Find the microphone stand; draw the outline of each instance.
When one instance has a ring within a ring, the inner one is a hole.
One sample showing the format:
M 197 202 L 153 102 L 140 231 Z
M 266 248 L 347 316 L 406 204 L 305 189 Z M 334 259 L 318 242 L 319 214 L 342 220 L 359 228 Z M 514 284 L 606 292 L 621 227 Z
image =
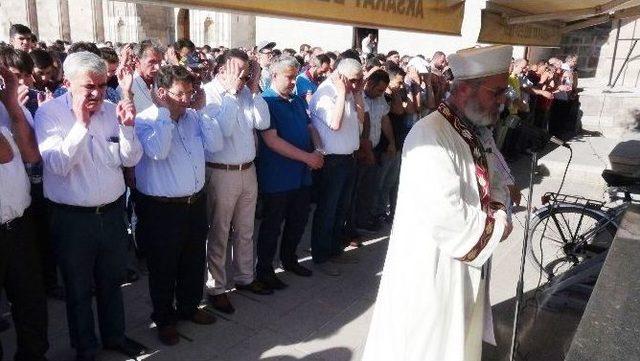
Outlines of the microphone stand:
M 530 219 L 532 207 L 533 190 L 535 173 L 537 165 L 538 155 L 536 151 L 531 152 L 530 174 L 527 204 L 527 211 L 524 230 L 524 235 L 521 258 L 519 278 L 517 286 L 516 297 L 516 301 L 514 315 L 512 336 L 511 340 L 510 359 L 512 361 L 516 361 L 516 357 L 518 350 L 518 344 L 517 340 L 518 336 L 518 327 L 519 317 L 521 312 L 524 295 L 524 274 L 526 257 L 528 248 L 529 238 Z

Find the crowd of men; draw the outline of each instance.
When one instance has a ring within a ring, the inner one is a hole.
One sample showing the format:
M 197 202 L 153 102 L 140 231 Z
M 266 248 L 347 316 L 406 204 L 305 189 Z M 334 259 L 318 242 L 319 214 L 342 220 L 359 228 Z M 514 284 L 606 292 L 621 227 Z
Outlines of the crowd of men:
M 161 342 L 172 346 L 180 341 L 176 327 L 180 319 L 207 326 L 215 322 L 214 314 L 199 308 L 203 295 L 212 307 L 227 314 L 236 311 L 226 295 L 231 288 L 266 296 L 288 286 L 274 273 L 279 263 L 285 271 L 303 277 L 312 276 L 313 270 L 336 277 L 358 259 L 344 254 L 345 246 L 360 246 L 365 232 L 377 232 L 393 222 L 403 143 L 412 125 L 436 109 L 449 94 L 452 77 L 445 54 L 437 51 L 431 58 L 403 56 L 396 51 L 378 55 L 373 45 L 365 52 L 352 49 L 337 53 L 304 44 L 298 49 L 277 49 L 274 42 L 262 42 L 252 48 L 197 47 L 186 38 L 164 47 L 151 40 L 130 44 L 38 43 L 28 27 L 14 23 L 10 30 L 10 44 L 0 44 L 0 283 L 10 304 L 17 335 L 17 360 L 43 360 L 48 349 L 46 296 L 65 299 L 71 344 L 80 360 L 93 360 L 100 346 L 134 357 L 146 352 L 144 346 L 126 336 L 121 283 L 137 279 L 131 249 L 147 266 L 153 319 Z M 513 61 L 506 94 L 510 101 L 496 127 L 486 132 L 508 156 L 518 155 L 524 144 L 537 142 L 519 124 L 557 135 L 575 129 L 577 79 L 575 57 L 569 55 L 564 63 L 555 58 L 529 66 L 524 58 Z M 311 248 L 314 270 L 298 263 L 297 249 L 310 216 L 313 203 Z M 95 333 L 92 298 L 96 298 L 100 343 Z M 261 220 L 259 230 L 254 230 L 257 205 Z M 257 252 L 254 256 L 253 233 L 257 231 Z

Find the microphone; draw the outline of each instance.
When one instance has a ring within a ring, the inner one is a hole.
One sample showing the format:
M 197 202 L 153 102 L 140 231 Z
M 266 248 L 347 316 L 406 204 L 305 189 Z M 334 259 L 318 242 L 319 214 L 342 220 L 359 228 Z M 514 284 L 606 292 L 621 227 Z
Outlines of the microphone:
M 569 144 L 558 138 L 554 136 L 551 136 L 548 141 L 557 145 L 565 147 L 569 149 L 571 149 L 570 148 Z

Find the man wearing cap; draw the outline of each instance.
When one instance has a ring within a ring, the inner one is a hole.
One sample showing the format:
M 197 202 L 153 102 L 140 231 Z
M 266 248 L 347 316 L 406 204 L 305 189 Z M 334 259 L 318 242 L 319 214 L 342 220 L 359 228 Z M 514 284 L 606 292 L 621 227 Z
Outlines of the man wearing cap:
M 479 139 L 479 128 L 496 123 L 505 87 L 512 49 L 509 45 L 461 50 L 450 56 L 449 61 L 455 78 L 449 99 L 438 106 L 437 110 L 416 123 L 408 135 L 404 146 L 397 209 L 374 313 L 363 359 L 367 361 L 396 359 L 409 361 L 430 360 L 467 361 L 481 359 L 482 341 L 494 342 L 488 291 L 489 258 L 500 241 L 506 239 L 511 229 L 505 210 L 508 194 L 506 185 L 499 181 L 492 163 L 488 162 L 485 148 Z
M 269 66 L 271 63 L 273 56 L 273 49 L 276 45 L 276 42 L 262 41 L 256 47 L 258 62 L 261 68 L 260 81 L 260 89 L 263 91 L 269 88 L 271 80 L 271 75 L 269 71 Z

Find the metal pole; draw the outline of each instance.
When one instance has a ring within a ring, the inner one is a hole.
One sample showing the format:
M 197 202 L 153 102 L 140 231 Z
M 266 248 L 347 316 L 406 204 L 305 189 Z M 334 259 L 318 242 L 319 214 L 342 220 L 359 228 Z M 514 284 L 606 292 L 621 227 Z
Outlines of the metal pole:
M 517 340 L 518 336 L 518 323 L 524 296 L 524 277 L 525 263 L 527 254 L 529 238 L 530 219 L 532 207 L 533 191 L 535 172 L 537 165 L 538 152 L 532 152 L 531 157 L 530 174 L 528 195 L 527 204 L 527 213 L 525 223 L 521 258 L 519 278 L 517 286 L 515 310 L 514 315 L 512 337 L 511 341 L 510 360 L 515 361 L 518 349 L 518 344 Z
M 628 62 L 631 55 L 638 41 L 639 40 L 634 40 L 624 61 L 614 81 L 613 82 L 612 87 L 615 87 L 615 85 Z
M 620 31 L 621 27 L 621 21 L 619 18 L 617 21 L 617 29 L 614 47 L 613 54 L 612 62 L 610 72 L 608 84 L 608 86 L 612 86 L 612 81 L 614 69 L 616 58 L 619 40 Z

